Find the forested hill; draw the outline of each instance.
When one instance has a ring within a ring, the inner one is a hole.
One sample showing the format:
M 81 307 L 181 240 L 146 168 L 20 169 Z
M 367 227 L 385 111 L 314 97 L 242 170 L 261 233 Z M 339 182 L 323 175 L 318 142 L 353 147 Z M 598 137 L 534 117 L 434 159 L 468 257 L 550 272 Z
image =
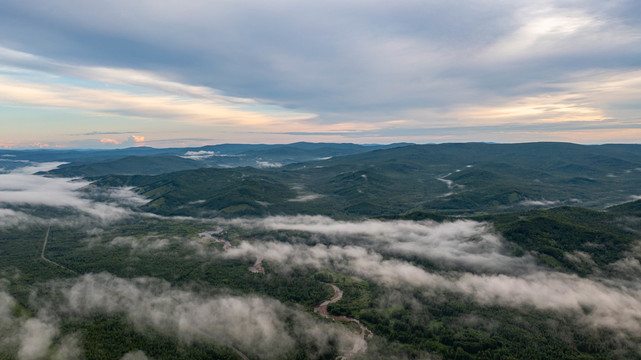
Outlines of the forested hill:
M 450 215 L 468 215 L 519 211 L 536 208 L 570 205 L 598 209 L 632 200 L 640 191 L 637 186 L 641 180 L 641 147 L 637 145 L 611 145 L 591 146 L 561 143 L 488 144 L 482 143 L 415 145 L 376 150 L 363 153 L 293 164 L 280 168 L 265 169 L 249 168 L 190 170 L 154 176 L 108 176 L 95 179 L 98 185 L 135 186 L 138 192 L 150 200 L 146 210 L 164 214 L 200 215 L 205 214 L 250 215 L 284 214 L 323 214 L 335 216 L 365 216 L 402 213 L 423 210 Z

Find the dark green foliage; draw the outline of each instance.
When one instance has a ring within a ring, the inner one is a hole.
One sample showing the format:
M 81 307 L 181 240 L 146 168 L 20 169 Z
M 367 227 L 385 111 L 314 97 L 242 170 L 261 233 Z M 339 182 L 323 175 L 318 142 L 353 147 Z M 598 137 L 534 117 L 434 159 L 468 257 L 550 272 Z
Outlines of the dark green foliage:
M 97 163 L 64 165 L 56 169 L 49 171 L 49 174 L 64 177 L 76 177 L 80 176 L 87 177 L 102 176 L 112 174 L 129 174 L 150 175 L 199 168 L 204 166 L 200 162 L 175 156 L 167 155 L 169 156 L 155 156 L 151 157 L 131 156 L 120 159 Z
M 177 287 L 226 289 L 237 294 L 262 294 L 294 306 L 298 304 L 309 310 L 333 294 L 327 283 L 338 285 L 344 292 L 342 300 L 328 307 L 329 313 L 357 318 L 377 335 L 372 342 L 372 357 L 392 354 L 418 358 L 428 353 L 441 355 L 443 359 L 639 359 L 638 354 L 616 342 L 616 335 L 604 330 L 581 327 L 571 315 L 530 309 L 480 305 L 457 294 L 432 294 L 408 290 L 390 290 L 368 281 L 358 280 L 341 274 L 295 269 L 290 272 L 279 272 L 279 264 L 264 262 L 266 274 L 254 274 L 247 270 L 254 259 L 227 259 L 197 256 L 187 247 L 173 245 L 160 251 L 134 251 L 128 247 L 108 246 L 109 242 L 117 236 L 149 238 L 193 239 L 197 233 L 213 227 L 198 222 L 146 219 L 138 218 L 113 226 L 98 237 L 85 235 L 77 229 L 53 227 L 47 254 L 49 258 L 79 273 L 107 271 L 121 277 L 152 276 L 167 280 Z M 574 208 L 553 209 L 480 218 L 492 221 L 505 237 L 524 249 L 553 259 L 564 269 L 581 273 L 585 270 L 566 260 L 564 254 L 579 250 L 590 254 L 598 266 L 617 260 L 629 245 L 629 234 L 619 226 L 618 217 L 608 212 Z M 238 358 L 230 349 L 203 344 L 188 344 L 152 331 L 139 332 L 123 317 L 98 316 L 91 318 L 69 318 L 63 324 L 61 332 L 80 334 L 86 357 L 93 359 L 117 359 L 128 351 L 143 350 L 149 357 L 191 359 L 218 358 Z M 8 289 L 30 313 L 36 313 L 27 300 L 32 284 L 71 275 L 38 259 L 46 227 L 28 228 L 4 228 L 0 240 L 0 258 L 3 262 L 4 276 L 12 279 Z M 246 230 L 227 228 L 224 236 L 233 243 L 245 238 L 286 239 L 296 233 L 260 231 L 247 234 Z M 412 219 L 433 218 L 432 214 L 419 212 L 405 214 L 399 218 Z M 289 358 L 305 358 L 305 350 L 300 348 Z M 587 243 L 600 245 L 603 251 L 597 251 Z M 11 271 L 21 274 L 12 278 Z
M 563 268 L 584 275 L 591 273 L 595 266 L 607 271 L 607 265 L 621 258 L 624 252 L 629 250 L 635 238 L 634 233 L 626 230 L 619 215 L 610 212 L 598 211 L 574 207 L 562 207 L 548 210 L 542 210 L 511 214 L 480 217 L 479 220 L 488 220 L 495 224 L 496 229 L 508 240 L 537 255 L 543 264 L 557 268 Z M 578 252 L 587 254 L 594 263 L 586 262 L 572 255 Z
M 636 200 L 608 208 L 609 211 L 623 216 L 641 216 L 641 200 Z
M 419 210 L 447 215 L 468 215 L 520 211 L 528 209 L 580 203 L 584 207 L 602 208 L 611 203 L 627 201 L 631 195 L 637 194 L 637 185 L 641 180 L 641 160 L 636 153 L 618 148 L 587 146 L 559 143 L 495 144 L 468 143 L 462 144 L 417 145 L 378 150 L 324 160 L 290 165 L 280 169 L 237 168 L 233 169 L 202 169 L 179 172 L 152 177 L 138 176 L 110 176 L 99 179 L 98 186 L 137 186 L 140 193 L 152 200 L 147 209 L 162 214 L 178 214 L 187 215 L 219 213 L 223 215 L 321 214 L 339 217 L 376 216 Z M 307 194 L 319 195 L 305 201 L 288 201 Z
M 430 212 L 422 211 L 413 211 L 408 213 L 396 215 L 383 215 L 378 218 L 389 220 L 409 220 L 413 221 L 430 220 L 440 222 L 451 219 L 450 217 L 443 215 Z
M 159 334 L 151 330 L 147 330 L 145 336 L 134 330 L 131 323 L 120 317 L 95 316 L 88 321 L 84 318 L 71 320 L 66 323 L 63 331 L 79 333 L 83 341 L 85 358 L 90 359 L 119 360 L 124 354 L 133 351 L 143 351 L 150 359 L 239 359 L 232 349 L 210 345 L 181 343 L 177 339 Z

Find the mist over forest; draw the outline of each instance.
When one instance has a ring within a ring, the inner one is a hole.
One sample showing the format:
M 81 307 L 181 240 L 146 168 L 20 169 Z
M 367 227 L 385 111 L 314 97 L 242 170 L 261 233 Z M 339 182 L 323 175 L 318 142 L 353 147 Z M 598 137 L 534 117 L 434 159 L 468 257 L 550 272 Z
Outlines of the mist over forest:
M 3 158 L 0 180 L 0 358 L 13 359 L 211 359 L 335 359 L 488 359 L 499 358 L 620 359 L 641 358 L 641 242 L 641 207 L 633 184 L 641 175 L 641 160 L 636 164 L 637 146 L 625 150 L 562 144 L 536 144 L 541 153 L 561 145 L 599 158 L 578 168 L 569 165 L 579 154 L 559 155 L 555 162 L 516 164 L 532 144 L 514 144 L 471 159 L 466 153 L 473 144 L 403 146 L 274 167 L 219 167 L 210 163 L 207 167 L 155 174 L 138 173 L 94 175 L 104 157 L 82 159 L 88 175 L 69 177 L 58 170 L 80 167 L 63 153 L 15 152 Z M 521 181 L 536 173 L 538 188 L 526 188 Z M 609 192 L 589 193 L 591 188 L 608 185 Z M 185 150 L 190 158 L 210 154 Z M 415 158 L 420 152 L 442 156 Z M 40 162 L 28 157 L 46 157 L 52 161 Z

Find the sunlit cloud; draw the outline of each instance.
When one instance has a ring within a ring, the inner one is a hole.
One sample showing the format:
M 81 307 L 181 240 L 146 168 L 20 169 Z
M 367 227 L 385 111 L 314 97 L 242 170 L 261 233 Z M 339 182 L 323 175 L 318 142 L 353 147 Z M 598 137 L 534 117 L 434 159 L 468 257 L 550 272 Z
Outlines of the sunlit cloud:
M 65 108 L 79 110 L 84 110 L 95 115 L 111 115 L 116 114 L 129 117 L 136 117 L 148 119 L 155 119 L 162 118 L 203 125 L 247 126 L 268 125 L 295 120 L 310 119 L 314 115 L 291 113 L 284 109 L 274 112 L 264 112 L 260 110 L 244 109 L 238 106 L 233 106 L 205 101 L 197 98 L 189 98 L 159 93 L 153 94 L 144 94 L 121 90 L 98 89 L 62 84 L 44 84 L 22 81 L 6 75 L 0 75 L 0 92 L 3 102 L 14 103 L 31 106 L 39 106 L 49 108 Z
M 103 138 L 99 141 L 102 143 L 119 144 L 120 144 L 120 142 L 114 139 L 108 138 Z
M 534 137 L 561 138 L 569 133 L 553 125 L 567 123 L 582 123 L 594 125 L 600 123 L 604 123 L 603 127 L 634 125 L 638 120 L 635 102 L 641 95 L 641 71 L 610 71 L 579 72 L 566 75 L 566 79 L 549 86 L 548 92 L 542 95 L 528 96 L 497 97 L 487 100 L 485 104 L 463 104 L 446 110 L 430 108 L 407 110 L 403 116 L 409 119 L 406 126 L 412 127 L 427 119 L 437 119 L 441 121 L 431 121 L 435 128 L 446 126 L 470 127 L 477 126 L 503 126 L 547 124 L 551 125 L 546 132 L 533 133 Z M 579 127 L 572 139 L 580 138 L 579 134 L 585 130 Z M 624 139 L 628 139 L 620 129 L 619 134 Z M 598 140 L 598 136 L 591 140 Z
M 570 94 L 561 94 L 557 96 L 545 95 L 545 96 L 521 98 L 515 101 L 492 107 L 490 106 L 474 107 L 462 110 L 458 115 L 460 119 L 477 122 L 482 119 L 484 125 L 519 122 L 536 123 L 548 123 L 574 121 L 599 121 L 607 119 L 602 109 L 596 108 L 584 103 L 586 101 Z
M 123 145 L 121 144 L 130 145 L 134 145 L 138 146 L 143 144 L 145 142 L 145 138 L 144 136 L 140 136 L 132 135 L 133 136 L 129 136 L 126 140 L 122 141 L 117 140 L 112 138 L 102 138 L 100 139 L 100 143 L 104 144 Z
M 556 0 L 499 2 L 473 1 L 464 8 L 450 3 L 402 1 L 393 4 L 358 2 L 295 3 L 284 1 L 224 4 L 200 3 L 196 8 L 169 0 L 161 7 L 146 2 L 122 14 L 122 2 L 97 3 L 90 11 L 64 3 L 57 12 L 45 12 L 39 1 L 11 5 L 4 16 L 13 20 L 0 24 L 0 104 L 7 113 L 5 119 L 29 119 L 29 123 L 67 121 L 68 129 L 57 136 L 43 132 L 31 138 L 22 133 L 0 141 L 26 147 L 28 143 L 69 144 L 85 145 L 65 137 L 68 133 L 144 132 L 146 145 L 178 146 L 185 143 L 171 138 L 208 138 L 215 142 L 296 142 L 304 135 L 307 141 L 370 142 L 521 141 L 557 140 L 586 142 L 629 141 L 622 131 L 618 137 L 580 139 L 580 131 L 591 131 L 596 127 L 615 129 L 633 128 L 639 121 L 637 101 L 641 88 L 638 63 L 641 28 L 633 15 L 637 10 L 633 2 L 561 1 Z M 523 126 L 548 126 L 545 132 Z M 86 128 L 70 130 L 83 120 Z M 116 53 L 105 48 L 131 49 Z M 281 15 L 285 10 L 294 15 L 284 19 Z M 239 31 L 239 23 L 253 26 Z M 103 134 L 122 143 L 126 139 Z M 5 134 L 20 132 L 9 127 Z M 570 139 L 562 136 L 576 130 Z M 88 139 L 100 146 L 99 138 Z M 123 144 L 101 144 L 116 148 Z M 115 43 L 105 46 L 106 37 Z

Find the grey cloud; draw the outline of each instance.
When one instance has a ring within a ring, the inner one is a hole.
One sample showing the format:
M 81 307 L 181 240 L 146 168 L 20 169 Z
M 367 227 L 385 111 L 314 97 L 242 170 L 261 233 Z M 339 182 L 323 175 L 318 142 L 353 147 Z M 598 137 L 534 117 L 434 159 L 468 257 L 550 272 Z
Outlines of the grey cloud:
M 85 58 L 87 62 L 105 62 L 112 66 L 124 63 L 132 67 L 152 66 L 199 84 L 204 83 L 229 93 L 274 100 L 312 110 L 331 107 L 322 118 L 331 118 L 332 111 L 377 106 L 386 110 L 420 106 L 437 107 L 447 103 L 465 103 L 493 92 L 527 92 L 525 84 L 538 84 L 537 93 L 545 92 L 559 76 L 567 71 L 633 64 L 638 55 L 639 27 L 633 16 L 638 6 L 630 1 L 617 2 L 615 6 L 596 1 L 497 2 L 472 1 L 463 6 L 452 3 L 410 0 L 391 3 L 365 1 L 309 3 L 286 1 L 222 4 L 200 1 L 185 4 L 171 1 L 159 5 L 146 1 L 134 8 L 121 1 L 104 2 L 86 10 L 72 1 L 59 4 L 60 12 L 47 11 L 48 7 L 38 2 L 3 4 L 0 13 L 6 14 L 0 30 L 0 42 L 21 44 L 26 50 L 33 49 L 67 58 Z M 129 51 L 105 53 L 100 47 L 119 38 L 127 38 L 119 46 Z M 178 58 L 172 55 L 177 47 L 185 56 Z M 202 34 L 223 34 L 227 36 L 204 36 L 209 40 L 204 42 Z M 139 56 L 125 57 L 122 53 L 133 53 Z M 129 9 L 123 16 L 122 7 Z M 541 85 L 539 79 L 549 80 Z
M 128 187 L 106 188 L 108 189 L 100 188 L 92 185 L 87 185 L 82 189 L 87 193 L 89 193 L 93 200 L 100 201 L 109 202 L 132 207 L 140 206 L 145 204 L 150 201 L 136 194 L 133 187 Z

